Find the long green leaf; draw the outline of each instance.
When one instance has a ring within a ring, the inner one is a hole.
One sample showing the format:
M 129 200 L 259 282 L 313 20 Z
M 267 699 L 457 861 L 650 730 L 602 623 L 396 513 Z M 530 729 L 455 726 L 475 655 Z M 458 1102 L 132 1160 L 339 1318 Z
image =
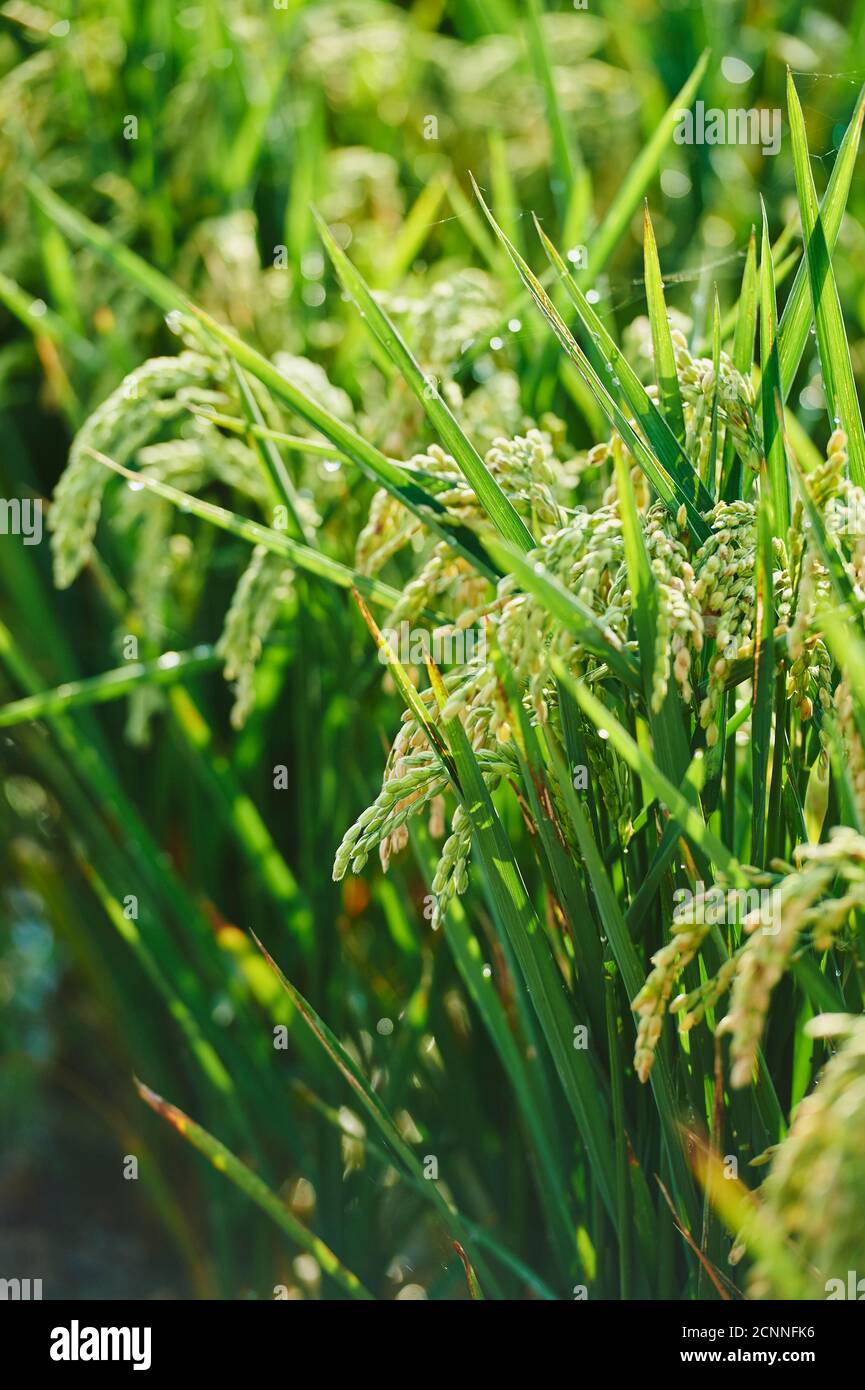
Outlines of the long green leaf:
M 333 443 L 337 450 L 375 482 L 387 489 L 488 578 L 495 578 L 478 539 L 464 527 L 453 526 L 444 508 L 432 492 L 422 487 L 409 470 L 402 468 L 283 375 L 267 358 L 194 304 L 168 279 L 106 231 L 76 211 L 34 175 L 28 185 L 43 210 L 73 239 L 91 246 L 116 269 L 166 312 L 179 311 L 195 317 L 208 334 L 225 348 L 236 363 L 261 381 L 271 392 Z
M 100 875 L 91 863 L 85 847 L 73 836 L 73 849 L 81 871 L 105 910 L 107 916 L 140 965 L 182 1033 L 190 1052 L 217 1093 L 219 1105 L 225 1109 L 238 1136 L 249 1132 L 250 1118 L 239 1102 L 236 1088 L 225 1064 L 200 1027 L 194 1012 L 183 999 L 171 974 L 160 965 L 160 954 L 155 942 L 152 950 L 147 940 L 147 930 L 134 919 L 130 919 L 123 906 L 110 891 Z
M 384 649 L 395 681 L 426 734 L 469 818 L 477 850 L 512 951 L 521 972 L 566 1097 L 586 1147 L 598 1185 L 614 1222 L 616 1211 L 611 1175 L 614 1151 L 607 1118 L 600 1101 L 597 1076 L 584 1052 L 573 1047 L 573 1022 L 562 978 L 528 895 L 508 837 L 495 810 L 490 794 L 458 716 L 443 722 L 447 748 L 402 667 L 368 612 L 362 610 L 379 648 Z M 446 703 L 446 692 L 435 667 L 429 669 L 439 709 Z
M 587 1150 L 593 1174 L 614 1224 L 617 1220 L 614 1183 L 614 1150 L 608 1114 L 601 1102 L 599 1079 L 585 1050 L 573 1047 L 575 1022 L 565 991 L 565 986 L 528 895 L 509 840 L 499 818 L 460 720 L 455 717 L 444 725 L 460 783 L 460 796 L 472 827 L 474 841 L 497 904 L 565 1094 Z M 442 689 L 439 704 L 445 703 Z
M 159 686 L 173 683 L 215 668 L 221 663 L 212 645 L 202 645 L 185 652 L 168 652 L 156 659 L 144 662 L 131 662 L 98 675 L 71 682 L 0 706 L 0 727 L 9 727 L 77 707 L 104 703 L 117 699 L 142 686 Z
M 790 524 L 790 494 L 783 424 L 783 415 L 777 335 L 774 266 L 765 207 L 762 203 L 761 297 L 760 331 L 761 351 L 761 393 L 764 453 L 766 461 L 766 473 L 773 509 L 773 526 L 776 535 L 785 537 Z
M 678 481 L 683 492 L 702 510 L 709 510 L 713 498 L 701 483 L 676 435 L 621 352 L 599 315 L 594 310 L 561 257 L 541 227 L 536 223 L 545 251 L 561 279 L 576 309 L 587 335 L 593 340 L 609 371 L 619 383 L 622 394 L 633 412 L 638 425 L 665 471 Z M 677 391 L 678 385 L 673 363 L 673 372 Z
M 647 708 L 655 753 L 661 770 L 677 784 L 688 764 L 688 745 L 683 724 L 679 695 L 675 688 L 668 688 L 659 710 L 654 707 L 653 689 L 656 660 L 656 636 L 659 613 L 657 585 L 653 574 L 637 509 L 630 472 L 621 447 L 617 444 L 614 448 L 614 460 L 629 585 L 640 652 L 644 699 Z
M 754 583 L 756 598 L 753 712 L 751 748 L 752 756 L 752 827 L 751 862 L 763 866 L 766 823 L 766 799 L 775 676 L 775 663 L 773 645 L 774 621 L 772 536 L 767 499 L 761 497 L 757 517 L 758 541 L 756 550 Z
M 242 406 L 249 427 L 247 437 L 253 449 L 261 461 L 266 478 L 277 502 L 284 506 L 295 534 L 294 538 L 300 542 L 312 546 L 315 539 L 313 528 L 304 520 L 292 480 L 274 441 L 265 435 L 256 432 L 264 429 L 264 418 L 260 407 L 243 371 L 233 362 L 234 375 L 239 387 Z
M 311 1108 L 341 1134 L 363 1148 L 365 1152 L 387 1168 L 427 1201 L 429 1183 L 393 1168 L 392 1159 L 388 1151 L 367 1134 L 358 1132 L 355 1113 L 346 1107 L 335 1108 L 326 1104 L 302 1082 L 297 1081 L 292 1088 L 300 1101 Z M 466 1220 L 465 1224 L 474 1241 L 494 1254 L 503 1266 L 511 1270 L 544 1300 L 556 1301 L 556 1294 L 540 1276 L 485 1230 L 473 1222 Z
M 423 1166 L 402 1134 L 386 1107 L 359 1067 L 337 1037 L 282 971 L 255 933 L 251 932 L 253 939 L 293 1005 L 350 1088 L 359 1104 L 374 1123 L 395 1155 L 413 1177 L 424 1181 Z M 472 1243 L 461 1217 L 450 1199 L 444 1196 L 437 1182 L 428 1183 L 431 1199 L 449 1230 L 468 1244 Z
M 392 607 L 400 600 L 400 592 L 377 579 L 352 570 L 322 553 L 293 540 L 281 532 L 173 487 L 144 473 L 131 470 L 93 449 L 89 453 L 100 462 L 137 486 L 143 487 L 170 502 L 184 512 L 193 514 L 253 545 L 261 545 L 271 552 L 285 557 L 287 563 L 345 589 L 355 588 L 375 602 Z
M 653 342 L 655 369 L 661 411 L 679 443 L 684 447 L 685 429 L 683 409 L 656 241 L 648 206 L 646 203 L 644 218 L 644 268 L 647 304 Z
M 743 375 L 749 378 L 753 365 L 758 307 L 758 280 L 756 250 L 756 231 L 752 225 L 737 308 L 732 357 L 733 365 Z
M 224 1145 L 183 1112 L 136 1079 L 138 1094 L 144 1102 L 208 1159 L 215 1169 L 222 1173 L 288 1235 L 295 1245 L 313 1255 L 323 1271 L 354 1299 L 373 1300 L 373 1296 L 352 1271 L 347 1268 L 324 1242 L 301 1223 L 261 1178 Z
M 737 307 L 732 355 L 733 367 L 750 380 L 753 367 L 758 309 L 758 295 L 759 285 L 756 252 L 756 232 L 752 225 Z M 742 482 L 742 464 L 736 457 L 732 433 L 728 429 L 725 444 L 720 497 L 728 501 L 740 498 Z
M 692 72 L 665 112 L 654 133 L 630 167 L 599 226 L 589 241 L 586 273 L 597 276 L 621 240 L 651 181 L 655 176 L 664 152 L 672 137 L 683 108 L 690 106 L 705 73 L 711 50 L 705 49 Z
M 806 258 L 799 266 L 780 321 L 778 335 L 783 400 L 787 400 L 809 337 L 809 326 L 812 321 L 812 309 L 809 284 L 809 268 Z M 865 85 L 862 86 L 852 118 L 844 135 L 820 208 L 820 214 L 827 250 L 831 254 L 842 222 L 857 158 L 865 109 Z
M 95 364 L 97 356 L 93 345 L 83 338 L 61 317 L 25 291 L 4 273 L 0 272 L 0 302 L 36 337 L 47 337 L 52 341 L 64 345 L 76 359 L 91 366 Z
M 521 1047 L 493 980 L 485 970 L 480 947 L 459 897 L 453 896 L 442 915 L 443 932 L 460 975 L 496 1050 L 522 1113 L 537 1178 L 538 1195 L 544 1210 L 551 1240 L 565 1270 L 573 1263 L 574 1251 L 571 1230 L 573 1222 L 568 1210 L 562 1166 L 557 1151 L 552 1103 L 536 1050 Z M 425 829 L 417 825 L 412 828 L 411 839 L 428 884 L 434 877 L 436 856 Z
M 543 91 L 553 156 L 552 189 L 560 217 L 564 221 L 575 187 L 579 185 L 579 201 L 584 207 L 588 205 L 591 194 L 591 183 L 575 136 L 568 131 L 555 83 L 551 60 L 542 21 L 542 0 L 527 0 L 527 29 L 532 62 Z
M 323 220 L 316 214 L 319 233 L 345 291 L 357 306 L 366 325 L 394 363 L 422 406 L 444 445 L 454 458 L 492 523 L 504 539 L 524 550 L 533 546 L 531 534 L 465 434 L 439 392 L 436 382 L 424 373 L 394 324 L 370 291 L 362 277 L 333 237 Z
M 825 228 L 818 207 L 801 107 L 792 74 L 788 68 L 787 81 L 788 104 L 794 165 L 818 347 L 829 417 L 847 433 L 851 479 L 860 487 L 865 486 L 865 435 L 839 295 L 832 267 Z
M 573 826 L 604 929 L 609 941 L 629 999 L 635 998 L 644 982 L 644 976 L 625 919 L 594 839 L 588 819 L 571 784 L 561 757 L 556 757 L 548 735 L 546 743 L 556 773 L 559 790 Z M 660 1048 L 650 1081 L 663 1127 L 665 1145 L 675 1177 L 679 1196 L 693 1221 L 696 1214 L 696 1194 L 687 1164 L 679 1130 L 674 1087 L 667 1061 Z
M 695 539 L 700 543 L 708 537 L 709 530 L 694 500 L 699 496 L 699 483 L 694 474 L 685 486 L 680 478 L 670 475 L 654 453 L 635 430 L 574 339 L 555 306 L 532 271 L 503 233 L 475 184 L 475 191 L 491 225 L 501 239 L 538 307 L 610 422 L 621 435 L 630 451 L 672 514 L 677 516 L 680 506 L 685 506 L 689 526 Z

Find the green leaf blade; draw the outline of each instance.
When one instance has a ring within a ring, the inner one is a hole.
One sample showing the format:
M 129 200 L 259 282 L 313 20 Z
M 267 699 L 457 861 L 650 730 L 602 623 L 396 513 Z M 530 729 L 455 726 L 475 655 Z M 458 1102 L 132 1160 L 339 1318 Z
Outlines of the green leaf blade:
M 818 349 L 828 410 L 834 425 L 842 427 L 847 436 L 851 479 L 859 486 L 865 486 L 865 430 L 854 378 L 849 346 L 837 287 L 831 263 L 827 234 L 818 205 L 811 167 L 803 116 L 792 75 L 788 70 L 787 87 L 793 157 Z

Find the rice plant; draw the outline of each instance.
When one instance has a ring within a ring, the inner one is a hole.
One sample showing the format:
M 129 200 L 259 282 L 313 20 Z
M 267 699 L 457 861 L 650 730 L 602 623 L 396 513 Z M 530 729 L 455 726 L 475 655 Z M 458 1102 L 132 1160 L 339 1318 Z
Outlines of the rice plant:
M 333 310 L 280 322 L 287 299 L 276 267 L 262 271 L 255 230 L 235 208 L 229 228 L 198 219 L 184 247 L 174 247 L 167 200 L 157 201 L 145 235 L 119 212 L 108 219 L 44 165 L 17 187 L 16 217 L 37 222 L 57 267 L 87 266 L 81 296 L 42 310 L 34 338 L 73 438 L 47 510 L 52 574 L 4 552 L 5 580 L 24 597 L 0 642 L 11 689 L 0 722 L 10 733 L 9 801 L 21 821 L 56 820 L 61 870 L 30 833 L 12 851 L 23 884 L 51 904 L 107 1013 L 135 1086 L 128 1152 L 154 1150 L 146 1195 L 173 1234 L 195 1296 L 608 1299 L 821 1298 L 865 1262 L 862 1027 L 865 951 L 865 436 L 836 248 L 855 183 L 865 92 L 849 110 L 820 196 L 795 77 L 788 69 L 786 156 L 795 183 L 796 219 L 756 202 L 736 284 L 714 283 L 686 315 L 649 205 L 677 120 L 715 67 L 705 52 L 663 102 L 629 173 L 611 193 L 570 136 L 577 100 L 552 60 L 559 40 L 584 59 L 604 42 L 606 17 L 546 15 L 534 0 L 523 22 L 503 3 L 499 32 L 443 32 L 428 35 L 397 6 L 304 6 L 283 52 L 253 20 L 243 60 L 268 51 L 262 86 L 221 166 L 189 145 L 173 167 L 185 198 L 205 176 L 237 195 L 280 143 L 268 115 L 289 69 L 339 125 L 364 119 L 375 87 L 399 110 L 414 71 L 424 104 L 442 103 L 447 151 L 407 215 L 382 151 L 331 147 L 335 184 L 308 209 L 314 156 L 297 154 L 286 199 L 286 256 Z M 109 365 L 84 329 L 80 306 L 103 276 L 149 318 Z M 641 226 L 640 312 L 625 322 L 597 285 Z M 83 676 L 63 634 L 72 596 L 89 616 L 93 649 L 115 653 Z M 495 140 L 477 141 L 490 112 L 468 72 L 482 50 L 495 71 Z M 822 413 L 804 425 L 792 394 L 816 353 Z M 208 91 L 179 86 L 161 142 Z M 32 329 L 32 308 L 10 277 L 2 299 Z M 29 641 L 24 613 L 40 613 L 49 659 Z M 205 5 L 207 51 L 221 52 L 216 9 Z M 373 79 L 368 68 L 383 48 L 401 56 Z M 624 93 L 595 73 L 612 107 Z M 436 231 L 445 199 L 455 225 Z M 195 62 L 181 38 L 174 61 Z

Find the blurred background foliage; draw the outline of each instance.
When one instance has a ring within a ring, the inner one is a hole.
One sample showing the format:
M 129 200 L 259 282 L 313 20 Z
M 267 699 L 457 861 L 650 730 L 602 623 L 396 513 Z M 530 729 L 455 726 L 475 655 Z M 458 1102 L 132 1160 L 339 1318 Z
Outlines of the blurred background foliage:
M 356 1139 L 347 1095 L 248 940 L 252 927 L 370 1075 L 409 1138 L 421 1130 L 461 1207 L 536 1270 L 549 1265 L 541 1217 L 503 1070 L 442 941 L 424 919 L 427 879 L 412 858 L 335 886 L 329 870 L 339 837 L 374 789 L 397 707 L 348 597 L 300 577 L 257 672 L 255 710 L 242 730 L 231 729 L 229 692 L 217 673 L 203 674 L 142 708 L 120 702 L 1 733 L 0 1130 L 1 1274 L 44 1277 L 46 1296 L 270 1296 L 277 1283 L 299 1297 L 321 1293 L 320 1275 L 139 1103 L 130 1081 L 133 1070 L 247 1157 L 380 1296 L 465 1297 L 464 1270 L 423 1203 Z M 785 67 L 796 70 L 820 191 L 863 80 L 865 4 L 589 0 L 587 9 L 501 0 L 263 2 L 143 0 L 40 4 L 11 0 L 0 8 L 0 492 L 50 499 L 77 426 L 146 357 L 177 350 L 160 312 L 87 250 L 68 245 L 27 190 L 33 172 L 309 386 L 384 451 L 403 458 L 430 441 L 417 405 L 371 348 L 328 268 L 310 212 L 314 203 L 398 320 L 426 370 L 448 384 L 474 437 L 488 441 L 555 414 L 581 449 L 595 443 L 597 421 L 527 306 L 470 193 L 470 170 L 493 199 L 502 223 L 538 266 L 531 211 L 560 245 L 583 245 L 705 47 L 712 53 L 699 95 L 707 105 L 784 107 Z M 146 655 L 215 641 L 246 546 L 181 518 L 163 563 L 156 628 L 147 618 L 148 565 L 133 574 L 142 521 L 133 514 L 126 535 L 100 531 L 100 557 L 67 592 L 54 591 L 47 546 L 0 545 L 3 658 L 3 699 L 119 665 L 118 633 L 141 633 Z M 798 227 L 792 162 L 752 147 L 669 146 L 649 196 L 672 310 L 707 324 L 712 281 L 733 304 L 762 192 L 775 242 Z M 371 485 L 326 457 L 300 454 L 296 479 L 322 549 L 349 564 L 368 509 Z M 865 373 L 865 194 L 855 179 L 835 261 L 858 381 Z M 592 287 L 620 329 L 644 313 L 641 209 Z M 578 194 L 569 201 L 559 179 L 532 16 L 545 36 Z M 167 939 L 155 962 L 125 940 L 111 911 L 130 893 Z M 817 354 L 807 351 L 791 402 L 804 427 L 825 444 Z M 472 921 L 494 965 L 495 937 L 476 898 Z M 584 1255 L 605 1295 L 602 1247 Z M 525 1296 L 523 1273 L 503 1271 L 504 1290 Z M 273 1051 L 272 1026 L 289 1025 L 289 1049 Z M 139 1156 L 139 1182 L 123 1181 L 125 1154 Z M 658 1278 L 674 1268 L 670 1230 Z M 288 768 L 287 789 L 273 787 L 275 766 Z

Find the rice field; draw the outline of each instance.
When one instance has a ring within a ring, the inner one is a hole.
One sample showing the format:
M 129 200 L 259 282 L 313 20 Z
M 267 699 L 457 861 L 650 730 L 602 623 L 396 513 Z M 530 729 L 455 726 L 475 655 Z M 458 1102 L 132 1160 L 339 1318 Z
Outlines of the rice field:
M 865 7 L 541 0 L 304 0 L 8 3 L 0 5 L 0 865 L 0 1248 L 3 1279 L 39 1277 L 46 1299 L 722 1301 L 856 1299 L 865 1270 L 865 203 L 860 144 L 865 103 Z

